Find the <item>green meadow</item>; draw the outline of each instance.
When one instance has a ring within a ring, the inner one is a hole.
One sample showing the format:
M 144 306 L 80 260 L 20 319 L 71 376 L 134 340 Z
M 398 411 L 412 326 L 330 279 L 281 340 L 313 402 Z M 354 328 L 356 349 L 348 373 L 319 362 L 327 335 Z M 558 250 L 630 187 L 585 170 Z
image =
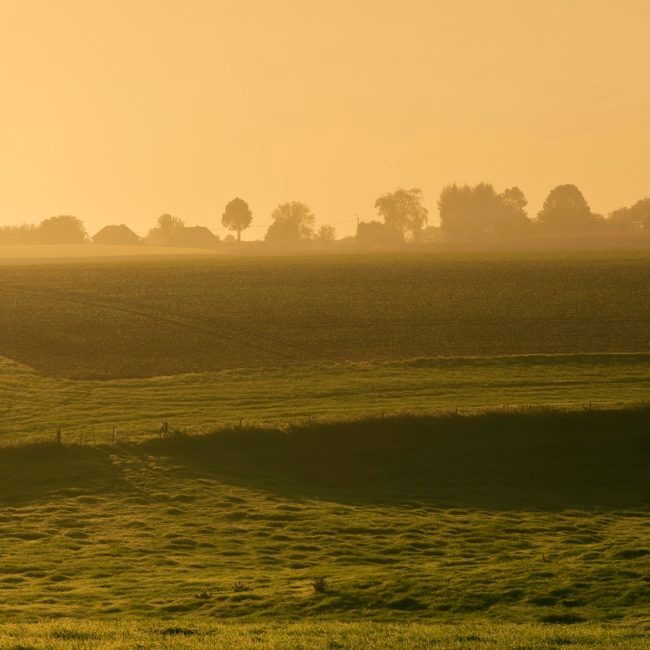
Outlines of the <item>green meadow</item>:
M 103 618 L 184 619 L 275 621 L 307 620 L 446 623 L 491 622 L 557 624 L 645 624 L 650 603 L 648 528 L 650 409 L 615 411 L 496 413 L 465 416 L 409 416 L 285 428 L 235 428 L 204 436 L 183 436 L 131 445 L 87 447 L 46 444 L 5 448 L 0 452 L 2 620 L 30 622 L 38 618 Z M 322 590 L 313 584 L 323 577 Z
M 646 648 L 650 631 L 650 406 L 650 310 L 647 257 L 636 253 L 539 255 L 355 256 L 261 259 L 162 259 L 7 266 L 0 269 L 0 648 L 463 648 Z
M 312 365 L 289 368 L 283 367 L 253 368 L 140 379 L 76 380 L 46 376 L 17 363 L 0 359 L 0 444 L 52 440 L 59 427 L 65 442 L 112 443 L 114 434 L 121 442 L 140 440 L 159 435 L 162 421 L 185 433 L 200 433 L 235 425 L 286 425 L 308 421 L 369 417 L 405 412 L 428 413 L 458 409 L 467 412 L 504 407 L 515 409 L 548 405 L 567 408 L 618 407 L 650 400 L 650 354 L 614 354 L 610 355 L 531 355 L 520 357 L 420 359 L 408 361 Z
M 203 618 L 178 626 L 163 622 L 131 621 L 107 622 L 71 620 L 33 624 L 8 624 L 0 628 L 0 643 L 9 648 L 45 648 L 59 650 L 70 650 L 152 648 L 254 648 L 264 650 L 321 650 L 383 648 L 402 648 L 419 649 L 442 648 L 449 650 L 521 648 L 528 650 L 550 650 L 568 647 L 574 650 L 585 650 L 600 647 L 616 650 L 640 650 L 648 647 L 643 630 L 633 626 L 582 625 L 576 626 L 497 624 L 460 624 L 455 626 L 417 623 L 333 623 L 329 622 L 240 624 L 208 622 Z

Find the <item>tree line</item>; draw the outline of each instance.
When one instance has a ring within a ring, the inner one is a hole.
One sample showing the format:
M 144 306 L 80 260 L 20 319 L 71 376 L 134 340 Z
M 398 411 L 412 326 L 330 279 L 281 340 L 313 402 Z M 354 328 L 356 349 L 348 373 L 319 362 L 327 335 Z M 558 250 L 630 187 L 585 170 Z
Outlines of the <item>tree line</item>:
M 401 189 L 381 195 L 376 201 L 377 219 L 358 221 L 356 236 L 349 238 L 366 245 L 396 245 L 408 242 L 450 241 L 454 242 L 522 240 L 538 236 L 569 236 L 612 233 L 650 233 L 650 198 L 641 199 L 631 206 L 617 209 L 605 217 L 592 211 L 581 191 L 573 184 L 559 185 L 551 190 L 538 214 L 532 219 L 527 211 L 527 198 L 519 187 L 510 187 L 499 193 L 491 184 L 480 183 L 474 186 L 453 184 L 442 189 L 438 202 L 440 226 L 429 226 L 429 213 L 424 204 L 423 193 L 419 188 Z M 145 237 L 141 238 L 124 225 L 109 225 L 90 239 L 80 218 L 69 215 L 51 217 L 36 225 L 8 226 L 0 228 L 0 245 L 19 244 L 82 244 L 90 241 L 103 244 L 140 244 L 209 248 L 219 245 L 222 241 L 206 227 L 198 226 L 188 227 L 180 217 L 164 213 Z M 316 227 L 316 217 L 308 205 L 298 200 L 279 204 L 271 215 L 272 222 L 265 234 L 264 241 L 273 244 L 291 244 L 316 241 L 328 245 L 336 240 L 335 228 L 329 224 Z M 253 213 L 247 202 L 238 197 L 225 204 L 220 223 L 231 232 L 223 241 L 241 242 L 241 233 L 253 223 Z

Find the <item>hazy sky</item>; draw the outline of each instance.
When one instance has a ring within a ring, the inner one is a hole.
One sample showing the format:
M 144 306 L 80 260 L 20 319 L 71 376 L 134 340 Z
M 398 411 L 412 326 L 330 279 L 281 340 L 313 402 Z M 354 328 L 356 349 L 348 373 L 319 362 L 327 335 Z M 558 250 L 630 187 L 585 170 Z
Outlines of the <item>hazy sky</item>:
M 534 214 L 551 186 L 572 181 L 580 187 L 595 210 L 604 213 L 650 194 L 650 2 L 644 0 L 117 0 L 0 0 L 0 224 L 35 222 L 57 213 L 81 216 L 91 234 L 107 223 L 126 223 L 144 233 L 163 211 L 218 230 L 223 204 L 237 194 L 250 202 L 257 228 L 249 230 L 245 238 L 262 237 L 273 207 L 284 200 L 303 200 L 313 208 L 319 223 L 339 223 L 372 216 L 375 197 L 400 186 L 421 187 L 435 221 L 438 193 L 447 182 L 492 182 L 498 190 L 516 183 L 527 193 Z M 353 222 L 336 226 L 340 235 L 354 232 Z

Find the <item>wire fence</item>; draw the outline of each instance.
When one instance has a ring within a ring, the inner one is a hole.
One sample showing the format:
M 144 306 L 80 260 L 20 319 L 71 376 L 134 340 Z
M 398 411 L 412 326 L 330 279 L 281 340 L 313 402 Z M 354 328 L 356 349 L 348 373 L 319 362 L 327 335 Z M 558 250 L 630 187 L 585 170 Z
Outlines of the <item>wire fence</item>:
M 50 443 L 63 446 L 118 446 L 136 444 L 156 439 L 165 440 L 186 436 L 197 436 L 225 431 L 258 429 L 291 430 L 358 422 L 379 422 L 392 421 L 396 424 L 412 419 L 463 417 L 475 417 L 487 415 L 510 415 L 531 416 L 556 413 L 622 411 L 650 409 L 650 400 L 625 403 L 614 401 L 601 400 L 592 402 L 574 401 L 540 404 L 467 405 L 455 407 L 371 410 L 364 412 L 356 412 L 348 416 L 337 414 L 300 413 L 288 418 L 259 418 L 243 416 L 216 421 L 186 424 L 181 421 L 162 418 L 156 426 L 134 428 L 128 424 L 97 424 L 79 425 L 67 427 L 63 424 L 49 431 L 44 430 L 39 433 L 26 433 L 24 442 L 29 444 Z M 0 446 L 20 446 L 14 435 L 11 442 Z

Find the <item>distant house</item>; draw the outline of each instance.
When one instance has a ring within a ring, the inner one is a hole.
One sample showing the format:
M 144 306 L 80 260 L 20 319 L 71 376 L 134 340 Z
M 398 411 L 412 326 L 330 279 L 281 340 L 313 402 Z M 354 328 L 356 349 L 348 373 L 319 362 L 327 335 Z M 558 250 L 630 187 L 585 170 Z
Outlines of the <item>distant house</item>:
M 379 221 L 371 221 L 358 223 L 356 239 L 358 245 L 365 246 L 398 246 L 404 243 L 404 236 L 402 232 L 390 227 Z
M 210 231 L 207 227 L 199 226 L 183 227 L 175 230 L 171 239 L 167 244 L 175 247 L 192 248 L 215 248 L 219 243 L 219 238 Z
M 119 225 L 110 225 L 105 227 L 96 234 L 93 238 L 94 244 L 109 245 L 136 245 L 141 243 L 141 238 L 124 224 Z

